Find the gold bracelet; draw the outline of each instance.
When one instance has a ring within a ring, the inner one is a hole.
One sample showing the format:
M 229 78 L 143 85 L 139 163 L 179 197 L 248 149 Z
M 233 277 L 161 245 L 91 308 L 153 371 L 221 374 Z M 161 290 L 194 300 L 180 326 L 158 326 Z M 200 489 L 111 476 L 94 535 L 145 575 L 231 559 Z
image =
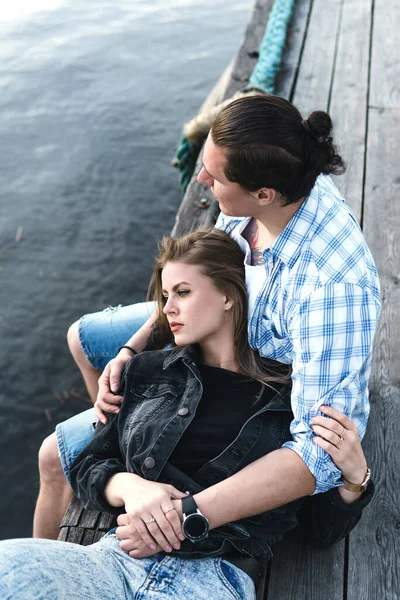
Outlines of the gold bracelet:
M 367 470 L 363 480 L 361 484 L 355 484 L 346 479 L 342 474 L 343 485 L 344 489 L 345 489 L 352 492 L 356 492 L 360 493 L 365 491 L 367 487 L 368 482 L 371 477 L 371 471 L 368 467 Z

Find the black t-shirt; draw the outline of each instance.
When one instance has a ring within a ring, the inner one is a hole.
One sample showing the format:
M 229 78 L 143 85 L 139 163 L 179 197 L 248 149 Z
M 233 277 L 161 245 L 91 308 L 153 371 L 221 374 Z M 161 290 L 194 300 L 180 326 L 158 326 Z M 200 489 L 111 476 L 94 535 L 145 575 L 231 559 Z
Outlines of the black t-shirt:
M 187 475 L 192 476 L 206 463 L 217 456 L 236 438 L 241 428 L 250 416 L 260 409 L 266 394 L 257 402 L 257 398 L 262 390 L 262 384 L 241 374 L 220 368 L 203 365 L 198 366 L 203 385 L 203 393 L 195 415 L 170 457 L 170 462 Z

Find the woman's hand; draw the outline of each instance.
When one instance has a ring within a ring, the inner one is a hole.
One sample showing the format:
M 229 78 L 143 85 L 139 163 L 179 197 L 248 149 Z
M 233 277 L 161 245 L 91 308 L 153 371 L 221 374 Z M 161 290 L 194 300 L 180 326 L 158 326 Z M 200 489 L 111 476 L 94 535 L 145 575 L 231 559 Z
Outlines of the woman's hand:
M 312 419 L 312 428 L 315 434 L 313 441 L 319 446 L 329 453 L 337 467 L 341 470 L 344 477 L 351 482 L 357 484 L 361 484 L 365 476 L 367 469 L 367 463 L 361 445 L 357 429 L 352 420 L 341 412 L 329 406 L 321 406 L 320 410 L 329 417 L 317 416 Z M 359 497 L 360 493 L 354 492 L 350 492 L 341 486 L 339 491 L 346 502 L 350 502 L 355 500 Z
M 132 357 L 132 353 L 128 350 L 122 349 L 115 358 L 108 363 L 99 379 L 99 389 L 96 401 L 94 405 L 95 412 L 97 417 L 103 424 L 107 424 L 108 419 L 104 412 L 115 413 L 116 415 L 119 411 L 119 407 L 124 397 L 116 393 L 119 391 L 121 375 L 127 363 Z
M 173 499 L 178 500 L 186 496 L 172 485 L 150 481 L 138 477 L 134 480 L 125 478 L 127 485 L 122 494 L 126 512 L 132 526 L 142 538 L 144 542 L 153 553 L 159 545 L 165 552 L 172 552 L 172 547 L 179 550 L 181 541 L 185 540 L 181 525 L 181 520 L 173 503 Z
M 116 530 L 116 535 L 121 541 L 120 546 L 123 551 L 128 553 L 132 558 L 145 558 L 153 555 L 163 550 L 157 543 L 155 550 L 150 550 L 149 548 L 135 528 L 131 523 L 127 513 L 118 516 L 117 521 L 119 526 Z

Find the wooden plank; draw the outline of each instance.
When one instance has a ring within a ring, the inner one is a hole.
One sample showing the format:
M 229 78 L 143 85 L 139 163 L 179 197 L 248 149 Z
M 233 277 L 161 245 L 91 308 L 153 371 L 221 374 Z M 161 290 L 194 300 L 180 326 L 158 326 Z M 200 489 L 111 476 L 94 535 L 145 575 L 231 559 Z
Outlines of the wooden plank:
M 369 109 L 369 120 L 364 217 L 364 233 L 377 265 L 381 283 L 382 309 L 375 341 L 373 368 L 370 386 L 371 394 L 371 413 L 365 443 L 365 451 L 372 470 L 376 486 L 376 492 L 370 510 L 366 511 L 359 525 L 350 535 L 348 600 L 369 599 L 398 600 L 400 593 L 400 486 L 399 466 L 400 446 L 400 281 L 400 204 L 398 200 L 400 193 L 400 182 L 398 163 L 400 144 L 398 133 L 400 129 L 400 108 L 393 110 Z
M 98 541 L 103 538 L 106 532 L 98 530 L 95 530 L 93 533 L 93 539 L 92 543 L 96 543 Z
M 375 0 L 373 32 L 373 44 L 371 62 L 371 80 L 370 105 L 377 107 L 394 107 L 400 105 L 400 62 L 399 58 L 400 50 L 399 38 L 400 22 L 400 3 L 396 0 Z
M 84 546 L 90 545 L 96 542 L 98 537 L 97 532 L 96 530 L 90 529 L 85 529 L 80 543 Z M 102 533 L 101 537 L 105 534 L 103 533 Z
M 68 537 L 67 541 L 71 543 L 82 544 L 82 540 L 86 530 L 84 528 L 76 527 L 70 527 L 69 530 Z
M 368 94 L 369 62 L 369 54 L 372 6 L 372 0 L 346 0 L 343 7 L 337 55 L 335 66 L 331 98 L 328 110 L 334 122 L 334 137 L 338 144 L 342 155 L 347 161 L 347 169 L 345 174 L 337 178 L 336 182 L 343 196 L 352 208 L 358 220 L 361 220 L 364 171 L 364 164 L 366 137 L 366 125 Z
M 106 532 L 108 531 L 117 525 L 117 517 L 114 515 L 107 513 L 100 513 L 99 519 L 98 521 L 97 528 L 99 531 Z
M 342 600 L 344 587 L 345 543 L 343 542 L 331 548 L 322 550 L 307 545 L 298 532 L 293 532 L 275 547 L 271 565 L 269 586 L 266 600 L 305 600 L 327 598 L 331 600 Z M 292 101 L 306 117 L 315 109 L 328 110 L 333 70 L 335 65 L 338 37 L 340 33 L 341 15 L 341 0 L 332 0 L 329 4 L 329 11 L 324 0 L 314 0 L 311 12 L 308 16 L 305 5 L 300 13 L 302 23 L 297 42 L 297 51 L 300 64 L 296 80 L 293 72 L 288 71 L 288 76 L 295 85 L 291 93 Z M 306 34 L 304 48 L 301 53 L 301 30 Z M 282 75 L 279 83 L 280 89 L 285 89 L 285 83 Z
M 226 93 L 227 86 L 229 85 L 233 67 L 234 59 L 231 61 L 206 99 L 203 103 L 201 107 L 199 112 L 203 111 L 208 110 L 213 107 L 222 102 Z
M 295 85 L 301 61 L 302 53 L 306 37 L 308 23 L 311 11 L 312 0 L 297 0 L 294 9 L 288 32 L 280 70 L 276 79 L 275 94 L 291 101 L 294 95 Z
M 271 571 L 268 592 L 264 599 L 273 600 L 325 600 L 343 600 L 344 545 L 344 540 L 330 549 L 319 549 L 304 541 L 296 530 L 288 534 L 283 541 L 274 547 L 274 556 Z
M 57 539 L 59 540 L 57 541 L 68 541 L 69 531 L 70 528 L 62 525 L 61 527 L 60 525 L 60 531 Z
M 304 49 L 301 59 L 301 63 L 292 102 L 299 108 L 305 118 L 315 109 L 327 110 L 328 106 L 332 72 L 335 60 L 336 40 L 340 22 L 341 8 L 341 0 L 330 0 L 329 5 L 323 0 L 314 0 L 310 17 Z
M 77 498 L 73 498 L 71 501 L 65 514 L 60 527 L 71 527 L 78 526 L 79 523 L 84 510 L 84 508 L 82 504 Z
M 273 0 L 258 0 L 255 5 L 250 22 L 246 30 L 243 42 L 233 62 L 230 78 L 224 93 L 223 99 L 229 98 L 236 92 L 245 87 L 257 61 L 259 47 L 264 34 L 270 10 L 273 4 Z M 171 235 L 176 237 L 190 230 L 213 225 L 218 209 L 218 204 L 215 200 L 209 188 L 197 182 L 195 176 L 190 182 L 178 211 Z M 196 164 L 195 173 L 200 171 L 202 160 L 202 152 Z M 199 202 L 204 198 L 204 203 Z
M 231 76 L 231 80 L 226 90 L 225 99 L 229 98 L 236 92 L 246 87 L 259 57 L 259 50 L 266 28 L 270 12 L 275 0 L 258 0 L 255 5 L 251 19 L 246 29 L 243 41 L 234 60 Z
M 84 509 L 83 505 L 77 498 L 73 498 L 63 519 L 60 529 L 60 534 L 58 539 L 64 541 L 71 541 L 74 536 L 73 530 L 76 528 L 81 530 L 94 532 L 94 537 L 89 533 L 85 534 L 82 539 L 92 539 L 96 541 L 102 537 L 107 531 L 116 526 L 116 518 L 113 514 L 103 513 L 93 509 Z M 91 542 L 81 541 L 85 545 Z

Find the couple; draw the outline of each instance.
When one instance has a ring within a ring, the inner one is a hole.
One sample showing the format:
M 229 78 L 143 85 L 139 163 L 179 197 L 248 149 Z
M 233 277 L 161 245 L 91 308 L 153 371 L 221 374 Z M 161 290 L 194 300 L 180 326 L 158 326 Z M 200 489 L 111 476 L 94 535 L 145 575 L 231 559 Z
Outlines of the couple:
M 379 311 L 379 286 L 375 266 L 356 221 L 327 175 L 340 171 L 344 166 L 332 143 L 330 117 L 318 111 L 304 122 L 296 108 L 281 98 L 262 96 L 240 99 L 226 107 L 217 118 L 206 143 L 200 181 L 211 186 L 222 212 L 216 227 L 226 232 L 197 233 L 164 242 L 153 278 L 154 297 L 159 309 L 144 323 L 142 305 L 82 318 L 79 327 L 79 348 L 72 328 L 70 342 L 92 396 L 100 371 L 112 356 L 100 379 L 96 410 L 102 422 L 91 442 L 93 417 L 84 413 L 57 428 L 61 462 L 75 492 L 87 503 L 121 514 L 118 529 L 90 548 L 43 540 L 6 541 L 0 544 L 0 589 L 2 597 L 24 598 L 23 589 L 42 598 L 134 597 L 139 590 L 144 598 L 203 597 L 254 598 L 259 556 L 270 556 L 270 546 L 299 521 L 319 543 L 328 544 L 348 533 L 373 492 L 357 433 L 364 435 L 368 413 L 368 380 L 373 336 Z M 144 347 L 165 347 L 172 334 L 177 348 L 141 353 Z M 114 394 L 123 367 L 124 396 Z M 41 493 L 46 490 L 44 467 Z M 52 453 L 52 439 L 44 447 Z M 290 379 L 284 365 L 291 365 Z

